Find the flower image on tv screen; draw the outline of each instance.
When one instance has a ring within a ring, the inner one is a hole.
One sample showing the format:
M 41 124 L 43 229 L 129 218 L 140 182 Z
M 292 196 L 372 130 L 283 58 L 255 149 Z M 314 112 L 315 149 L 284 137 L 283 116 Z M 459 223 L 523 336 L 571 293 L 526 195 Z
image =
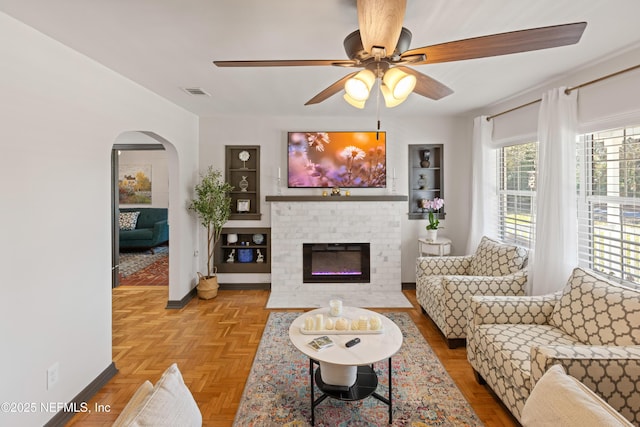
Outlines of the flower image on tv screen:
M 288 188 L 330 188 L 334 187 L 349 188 L 386 188 L 386 132 L 288 132 Z

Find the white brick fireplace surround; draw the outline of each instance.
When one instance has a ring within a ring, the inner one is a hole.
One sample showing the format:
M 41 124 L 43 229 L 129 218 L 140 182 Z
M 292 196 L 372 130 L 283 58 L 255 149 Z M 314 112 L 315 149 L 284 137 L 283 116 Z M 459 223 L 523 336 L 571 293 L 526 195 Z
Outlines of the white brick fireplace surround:
M 341 196 L 337 197 L 307 196 L 267 196 L 266 201 L 271 204 L 271 294 L 266 308 L 306 308 L 327 306 L 330 299 L 339 298 L 346 305 L 372 308 L 379 307 L 412 307 L 401 291 L 401 218 L 406 208 L 406 196 Z M 371 283 L 303 283 L 303 243 L 370 243 Z

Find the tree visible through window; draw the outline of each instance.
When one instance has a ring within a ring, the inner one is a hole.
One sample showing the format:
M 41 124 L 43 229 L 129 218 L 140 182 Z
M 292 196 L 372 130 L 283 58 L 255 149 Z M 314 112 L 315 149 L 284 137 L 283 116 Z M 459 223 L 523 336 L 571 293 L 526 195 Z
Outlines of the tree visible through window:
M 536 142 L 505 147 L 498 151 L 498 191 L 499 207 L 498 216 L 500 237 L 504 241 L 518 244 L 527 247 L 532 247 L 535 238 L 534 231 L 534 224 L 536 183 L 537 144 Z

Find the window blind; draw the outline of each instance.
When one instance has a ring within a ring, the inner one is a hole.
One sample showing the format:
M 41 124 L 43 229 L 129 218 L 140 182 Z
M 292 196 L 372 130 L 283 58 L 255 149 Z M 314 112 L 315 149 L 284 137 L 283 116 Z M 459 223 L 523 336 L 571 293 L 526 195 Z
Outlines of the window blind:
M 580 265 L 601 272 L 622 283 L 640 285 L 640 126 L 621 128 L 582 135 L 578 140 L 577 155 L 578 166 L 577 177 L 578 208 L 579 260 Z

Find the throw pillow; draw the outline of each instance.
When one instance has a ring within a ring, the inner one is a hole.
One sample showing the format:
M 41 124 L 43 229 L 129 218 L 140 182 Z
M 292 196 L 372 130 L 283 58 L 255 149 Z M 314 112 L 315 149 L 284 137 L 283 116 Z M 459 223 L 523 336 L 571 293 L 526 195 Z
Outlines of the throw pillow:
M 581 382 L 565 373 L 564 368 L 560 365 L 553 365 L 535 385 L 522 410 L 521 420 L 523 427 L 533 426 L 566 427 L 607 426 L 619 426 L 628 427 L 633 425 Z
M 135 230 L 137 222 L 140 212 L 136 211 L 137 212 L 119 212 L 119 226 L 120 230 Z
M 199 409 L 191 393 L 185 384 L 182 376 L 175 362 L 166 370 L 146 398 L 139 403 L 136 411 L 123 426 L 132 427 L 166 426 L 197 427 L 202 427 L 202 417 Z
M 146 400 L 153 390 L 153 384 L 147 380 L 139 387 L 116 420 L 112 427 L 122 427 L 129 426 L 134 418 L 138 415 L 142 408 L 141 404 Z

